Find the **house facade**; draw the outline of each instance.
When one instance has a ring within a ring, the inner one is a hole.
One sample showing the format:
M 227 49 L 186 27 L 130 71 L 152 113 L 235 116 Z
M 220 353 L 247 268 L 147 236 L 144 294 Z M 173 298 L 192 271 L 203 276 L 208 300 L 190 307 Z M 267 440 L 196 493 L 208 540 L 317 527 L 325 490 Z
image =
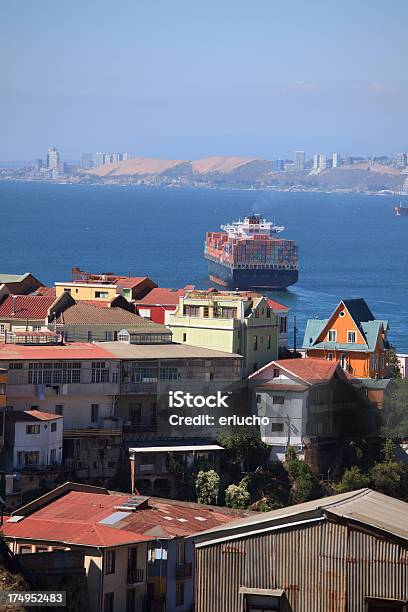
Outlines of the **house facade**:
M 342 300 L 328 319 L 313 319 L 308 321 L 304 337 L 303 346 L 307 357 L 315 357 L 339 362 L 344 369 L 356 378 L 382 378 L 387 376 L 386 350 L 389 346 L 387 337 L 388 321 L 376 319 L 363 299 L 350 299 Z
M 283 461 L 289 447 L 294 447 L 301 458 L 306 459 L 314 470 L 321 473 L 327 469 L 328 464 L 333 471 L 336 464 L 330 450 L 339 441 L 351 436 L 371 432 L 375 422 L 374 412 L 370 407 L 364 392 L 360 388 L 342 368 L 339 363 L 316 358 L 275 360 L 249 377 L 249 382 L 252 392 L 253 412 L 261 417 L 267 417 L 267 425 L 261 425 L 261 434 L 263 441 L 271 447 L 271 460 Z M 326 449 L 325 455 L 319 457 L 317 450 L 321 446 Z
M 207 291 L 191 291 L 179 299 L 179 304 L 174 314 L 170 315 L 169 326 L 173 334 L 173 341 L 228 352 L 241 354 L 244 358 L 244 374 L 248 375 L 278 356 L 278 327 L 277 318 L 273 311 L 268 305 L 266 298 L 250 292 L 231 292 L 217 291 L 212 289 Z
M 194 289 L 194 285 L 188 285 L 181 289 L 178 290 L 158 287 L 151 290 L 145 297 L 140 300 L 136 301 L 135 305 L 137 313 L 141 316 L 149 319 L 156 323 L 167 325 L 169 324 L 170 315 L 175 312 L 179 303 L 179 298 L 183 296 L 189 291 Z

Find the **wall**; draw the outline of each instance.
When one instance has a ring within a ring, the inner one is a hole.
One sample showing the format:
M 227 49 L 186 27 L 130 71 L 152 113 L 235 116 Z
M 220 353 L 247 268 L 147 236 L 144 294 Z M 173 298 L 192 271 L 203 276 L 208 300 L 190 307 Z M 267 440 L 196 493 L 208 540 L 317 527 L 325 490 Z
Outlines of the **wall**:
M 13 454 L 13 469 L 21 468 L 18 463 L 18 452 L 39 451 L 39 461 L 38 466 L 46 466 L 51 464 L 51 450 L 55 449 L 56 453 L 56 463 L 60 464 L 62 461 L 62 445 L 63 419 L 57 419 L 50 421 L 41 421 L 41 420 L 21 422 L 15 422 L 15 432 Z M 38 425 L 40 429 L 39 434 L 26 434 L 27 426 Z M 53 422 L 56 426 L 56 432 L 51 431 Z
M 73 283 L 70 281 L 66 283 L 55 283 L 56 291 L 56 296 L 58 297 L 64 293 L 64 289 L 70 289 L 71 296 L 76 300 L 92 300 L 111 301 L 117 294 L 121 293 L 115 285 L 103 284 L 93 283 L 95 284 L 87 284 Z M 108 294 L 106 297 L 97 298 L 94 292 L 104 292 Z
M 126 604 L 127 590 L 133 587 L 136 591 L 136 607 L 135 612 L 142 612 L 142 602 L 145 595 L 146 589 L 147 555 L 147 544 L 136 544 L 131 547 L 126 546 L 116 547 L 115 564 L 115 574 L 104 574 L 103 579 L 103 594 L 113 592 L 114 594 L 114 611 L 126 611 Z M 128 550 L 133 547 L 137 547 L 137 568 L 143 570 L 143 583 L 127 584 Z M 106 548 L 103 553 L 106 555 Z
M 408 545 L 360 532 L 345 525 L 332 523 L 326 521 L 242 538 L 196 549 L 196 612 L 216 611 L 221 612 L 244 612 L 244 596 L 239 594 L 239 587 L 274 589 L 283 588 L 289 603 L 280 610 L 302 612 L 315 612 L 320 609 L 329 612 L 365 612 L 365 597 L 370 596 L 408 600 Z

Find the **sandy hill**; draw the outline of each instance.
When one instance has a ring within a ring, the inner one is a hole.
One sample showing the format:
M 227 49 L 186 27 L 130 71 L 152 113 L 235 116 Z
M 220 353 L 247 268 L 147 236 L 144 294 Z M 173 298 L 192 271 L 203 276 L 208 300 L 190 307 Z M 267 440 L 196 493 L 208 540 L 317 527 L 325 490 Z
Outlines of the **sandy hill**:
M 228 174 L 233 172 L 259 160 L 255 158 L 233 157 L 218 157 L 214 156 L 194 161 L 176 160 L 165 160 L 153 158 L 135 158 L 94 168 L 88 171 L 89 174 L 104 177 L 113 177 L 129 175 L 156 175 L 172 173 L 180 171 L 180 174 L 190 173 L 201 174 L 213 173 Z
M 383 174 L 387 174 L 400 175 L 401 171 L 397 168 L 379 164 L 370 164 L 365 162 L 361 162 L 350 165 L 339 166 L 338 169 L 341 170 L 367 170 Z
M 220 157 L 215 156 L 201 159 L 191 162 L 192 168 L 194 173 L 204 174 L 217 172 L 222 173 L 230 173 L 241 167 L 257 160 L 256 158 L 233 157 Z
M 128 160 L 96 167 L 88 171 L 91 174 L 103 177 L 111 176 L 132 175 L 147 175 L 162 174 L 186 162 L 179 160 L 165 160 L 153 158 L 134 158 Z

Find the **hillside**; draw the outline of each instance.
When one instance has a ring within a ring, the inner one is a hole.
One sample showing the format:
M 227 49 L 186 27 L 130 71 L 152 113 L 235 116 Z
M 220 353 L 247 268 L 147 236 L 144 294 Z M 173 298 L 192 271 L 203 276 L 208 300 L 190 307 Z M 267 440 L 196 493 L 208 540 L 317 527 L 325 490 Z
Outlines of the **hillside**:
M 269 187 L 280 189 L 302 189 L 372 191 L 392 190 L 398 191 L 403 189 L 404 182 L 408 175 L 401 173 L 398 169 L 387 166 L 362 163 L 328 169 L 317 174 L 311 174 L 307 171 L 275 172 L 275 162 L 261 159 L 235 156 L 212 156 L 192 161 L 184 160 L 166 160 L 154 158 L 135 158 L 91 169 L 85 172 L 87 176 L 109 181 L 143 182 L 147 184 L 182 184 L 200 186 L 252 188 Z

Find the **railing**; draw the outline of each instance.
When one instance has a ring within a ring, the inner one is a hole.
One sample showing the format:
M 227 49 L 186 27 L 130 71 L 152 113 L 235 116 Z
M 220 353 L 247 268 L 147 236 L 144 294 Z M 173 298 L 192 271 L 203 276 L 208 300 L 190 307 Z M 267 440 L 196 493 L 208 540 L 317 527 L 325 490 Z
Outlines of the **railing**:
M 157 421 L 150 421 L 148 422 L 131 422 L 124 425 L 124 433 L 129 433 L 150 432 L 157 432 Z
M 141 583 L 144 581 L 144 570 L 142 569 L 128 569 L 127 574 L 127 582 L 128 584 Z
M 191 578 L 192 576 L 192 564 L 191 562 L 189 563 L 185 563 L 177 564 L 176 567 L 176 578 Z
M 140 393 L 156 393 L 157 389 L 157 382 L 124 382 L 121 384 L 120 391 L 121 395 Z

